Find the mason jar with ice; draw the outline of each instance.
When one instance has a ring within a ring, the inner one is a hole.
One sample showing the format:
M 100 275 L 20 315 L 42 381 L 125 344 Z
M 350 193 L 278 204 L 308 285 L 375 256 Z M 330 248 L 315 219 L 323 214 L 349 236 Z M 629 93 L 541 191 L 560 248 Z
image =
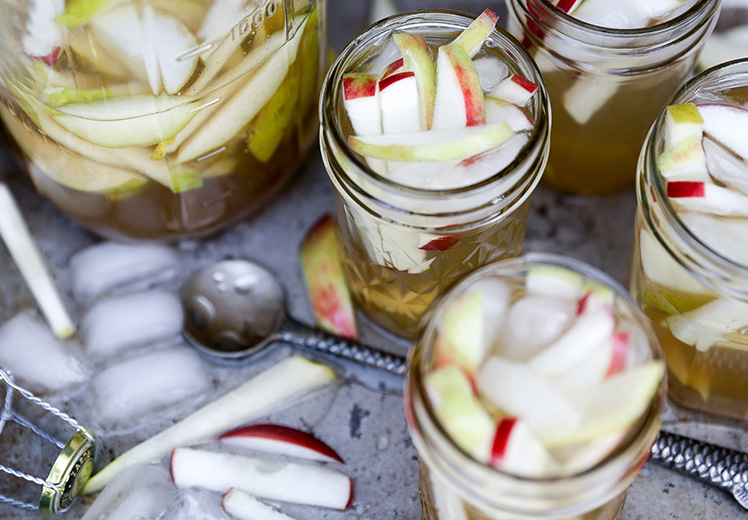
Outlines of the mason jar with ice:
M 607 195 L 629 188 L 634 184 L 638 154 L 651 123 L 669 98 L 693 70 L 699 53 L 717 18 L 721 0 L 633 0 L 614 2 L 606 0 L 512 0 L 508 2 L 510 31 L 521 40 L 538 64 L 547 85 L 553 110 L 552 146 L 544 182 L 552 188 L 565 193 L 587 195 Z
M 666 397 L 665 367 L 657 338 L 649 322 L 621 287 L 607 276 L 586 264 L 554 255 L 532 253 L 520 258 L 503 260 L 484 267 L 460 281 L 427 312 L 410 354 L 405 391 L 406 418 L 420 461 L 420 489 L 424 520 L 613 520 L 619 518 L 628 487 L 649 458 L 650 450 L 657 436 Z
M 371 321 L 400 336 L 412 336 L 424 311 L 436 297 L 468 272 L 493 260 L 518 255 L 522 247 L 530 198 L 544 169 L 549 144 L 550 118 L 548 99 L 538 69 L 521 46 L 504 31 L 496 28 L 497 14 L 489 9 L 476 18 L 454 12 L 418 11 L 383 20 L 357 37 L 339 56 L 326 77 L 321 98 L 321 145 L 323 160 L 335 189 L 338 229 L 344 252 L 344 270 L 356 305 Z
M 689 82 L 679 90 L 651 129 L 640 158 L 637 192 L 639 206 L 636 219 L 634 252 L 631 265 L 630 288 L 657 331 L 664 350 L 670 376 L 670 396 L 674 403 L 689 409 L 737 419 L 748 419 L 748 247 L 748 146 L 745 137 L 748 133 L 748 61 L 741 60 L 708 70 Z
M 317 131 L 316 106 L 325 53 L 324 0 L 248 0 L 164 0 L 87 2 L 76 0 L 2 0 L 3 17 L 0 21 L 0 117 L 25 156 L 34 186 L 66 215 L 94 232 L 112 238 L 171 240 L 208 235 L 255 212 L 277 194 L 299 166 Z

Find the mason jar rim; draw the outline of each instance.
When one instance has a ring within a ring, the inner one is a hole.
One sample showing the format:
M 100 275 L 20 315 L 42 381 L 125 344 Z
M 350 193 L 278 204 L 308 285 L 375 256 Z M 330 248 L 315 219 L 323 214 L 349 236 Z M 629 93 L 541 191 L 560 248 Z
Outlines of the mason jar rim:
M 542 76 L 536 64 L 517 40 L 503 28 L 496 26 L 487 39 L 493 41 L 497 40 L 505 45 L 501 48 L 512 51 L 510 58 L 526 72 L 533 74 L 528 79 L 539 86 L 533 99 L 538 117 L 529 135 L 529 139 L 517 156 L 504 169 L 481 181 L 463 187 L 440 189 L 420 188 L 396 182 L 376 172 L 357 154 L 352 151 L 343 135 L 337 115 L 336 105 L 341 93 L 342 77 L 347 72 L 344 68 L 348 61 L 355 56 L 358 49 L 370 42 L 385 37 L 392 32 L 391 23 L 422 21 L 427 25 L 437 25 L 450 29 L 463 29 L 476 18 L 467 13 L 456 10 L 442 9 L 420 9 L 397 14 L 383 19 L 368 27 L 352 40 L 340 53 L 328 71 L 323 83 L 320 95 L 319 118 L 321 127 L 319 139 L 323 142 L 329 135 L 333 139 L 337 148 L 345 152 L 347 160 L 351 161 L 360 173 L 369 180 L 386 187 L 392 188 L 416 198 L 425 198 L 460 195 L 486 188 L 509 175 L 529 158 L 538 140 L 550 133 L 550 102 Z M 354 190 L 361 192 L 361 188 L 355 183 L 351 183 Z M 323 131 L 326 125 L 333 130 L 329 132 Z M 537 173 L 538 180 L 543 171 Z
M 689 266 L 701 266 L 699 272 L 703 281 L 708 280 L 712 282 L 708 285 L 716 285 L 743 298 L 748 297 L 748 265 L 731 260 L 710 247 L 687 227 L 678 216 L 676 209 L 667 197 L 667 185 L 657 166 L 658 144 L 663 140 L 665 119 L 667 107 L 674 104 L 689 102 L 705 87 L 713 86 L 722 88 L 743 86 L 748 88 L 748 58 L 742 58 L 716 65 L 702 72 L 685 82 L 674 94 L 665 106 L 651 128 L 646 138 L 640 159 L 636 193 L 639 205 L 650 229 L 654 232 L 660 242 L 670 255 L 680 260 L 689 260 Z M 664 217 L 680 239 L 703 259 L 709 264 L 705 266 L 690 254 L 680 254 L 660 238 L 661 233 L 653 223 L 646 191 L 647 186 L 651 186 L 656 203 L 663 211 Z M 746 280 L 742 287 L 730 287 L 735 280 L 730 278 Z
M 652 359 L 664 361 L 664 355 L 653 327 L 629 293 L 616 281 L 602 271 L 584 262 L 557 254 L 531 252 L 519 257 L 498 261 L 482 267 L 465 277 L 433 303 L 421 322 L 418 333 L 408 357 L 409 374 L 406 383 L 406 413 L 410 427 L 419 429 L 412 437 L 422 457 L 421 423 L 425 419 L 440 437 L 437 441 L 444 450 L 430 450 L 424 459 L 448 465 L 451 458 L 458 458 L 466 479 L 479 487 L 477 478 L 498 479 L 524 488 L 539 485 L 553 492 L 545 497 L 534 497 L 530 494 L 525 498 L 552 499 L 564 495 L 564 485 L 578 484 L 588 493 L 584 497 L 598 507 L 625 490 L 629 483 L 625 476 L 635 471 L 644 451 L 649 449 L 649 439 L 655 424 L 659 431 L 659 421 L 666 397 L 667 374 L 663 375 L 653 400 L 638 420 L 638 426 L 625 437 L 626 444 L 616 446 L 609 455 L 592 467 L 570 475 L 554 477 L 530 477 L 518 475 L 480 463 L 471 457 L 452 440 L 437 418 L 423 384 L 423 364 L 433 348 L 433 337 L 436 320 L 444 306 L 475 281 L 487 276 L 521 270 L 533 265 L 548 265 L 568 268 L 591 280 L 602 283 L 611 288 L 625 305 L 627 314 L 635 320 L 647 336 Z M 574 501 L 563 514 L 582 514 L 582 505 Z M 412 403 L 416 399 L 423 404 L 423 413 L 419 414 Z M 512 512 L 527 514 L 540 514 L 540 510 L 530 509 Z M 464 490 L 479 499 L 484 497 L 477 490 Z M 426 439 L 425 443 L 433 445 L 433 439 Z M 490 507 L 502 507 L 494 502 Z

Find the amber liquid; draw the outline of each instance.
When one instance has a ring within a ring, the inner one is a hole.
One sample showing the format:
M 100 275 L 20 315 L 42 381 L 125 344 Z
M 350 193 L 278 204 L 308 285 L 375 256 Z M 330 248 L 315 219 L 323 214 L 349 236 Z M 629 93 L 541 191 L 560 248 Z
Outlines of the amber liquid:
M 434 259 L 428 269 L 418 273 L 406 272 L 374 262 L 366 253 L 361 237 L 355 223 L 348 222 L 341 226 L 345 255 L 344 268 L 352 295 L 358 307 L 373 321 L 385 329 L 397 335 L 410 338 L 415 335 L 421 317 L 434 300 L 460 279 L 477 268 L 495 260 L 517 256 L 521 253 L 526 228 L 529 200 L 505 218 L 475 230 L 455 235 L 445 232 L 445 236 L 454 236 L 459 239 L 455 245 L 444 251 L 431 251 L 427 254 Z M 351 215 L 344 211 L 339 211 L 337 215 Z
M 29 162 L 29 173 L 37 189 L 65 214 L 96 233 L 106 237 L 157 240 L 175 240 L 208 235 L 257 211 L 284 187 L 303 159 L 304 154 L 313 144 L 317 126 L 316 105 L 322 73 L 320 45 L 320 5 L 308 16 L 295 59 L 274 96 L 285 96 L 281 101 L 270 99 L 251 121 L 218 148 L 191 161 L 176 165 L 177 151 L 166 148 L 165 156 L 159 157 L 157 146 L 110 149 L 93 143 L 82 143 L 93 150 L 88 158 L 59 141 L 59 133 L 68 131 L 55 126 L 57 141 L 41 130 L 34 121 L 43 116 L 48 125 L 56 125 L 46 114 L 44 105 L 33 94 L 0 90 L 0 116 Z M 129 165 L 110 160 L 105 162 L 121 171 L 130 172 L 142 181 L 111 189 L 87 189 L 83 170 L 91 171 L 100 155 L 129 152 L 161 162 L 165 171 L 186 171 L 199 173 L 200 186 L 179 190 L 156 181 Z M 111 63 L 101 70 L 77 57 L 73 50 L 67 49 L 53 67 L 63 77 L 82 78 L 90 83 L 79 87 L 109 89 L 118 92 L 129 90 L 127 74 L 124 79 L 111 70 Z M 284 30 L 284 14 L 280 8 L 258 28 L 246 35 L 216 78 L 220 78 L 273 33 Z M 207 102 L 198 109 L 219 112 L 220 106 L 252 78 L 258 66 L 225 86 L 208 84 L 202 93 L 190 94 Z M 251 148 L 250 143 L 259 131 L 280 134 L 266 146 L 272 152 L 260 158 Z M 199 80 L 204 66 L 200 62 L 183 91 Z M 287 52 L 282 46 L 276 53 Z

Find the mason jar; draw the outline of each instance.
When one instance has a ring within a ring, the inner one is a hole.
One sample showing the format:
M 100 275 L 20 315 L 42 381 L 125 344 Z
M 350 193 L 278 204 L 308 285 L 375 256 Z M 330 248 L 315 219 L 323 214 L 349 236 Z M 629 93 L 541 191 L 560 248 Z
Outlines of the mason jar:
M 544 181 L 549 187 L 565 193 L 587 195 L 604 195 L 619 192 L 634 184 L 638 154 L 650 125 L 665 103 L 693 70 L 700 50 L 716 22 L 720 4 L 719 0 L 696 0 L 690 8 L 672 19 L 647 27 L 636 29 L 615 29 L 591 25 L 566 14 L 546 0 L 510 0 L 509 30 L 522 41 L 538 64 L 546 83 L 555 115 L 551 139 L 553 144 Z
M 57 1 L 0 0 L 0 117 L 26 157 L 30 176 L 38 191 L 69 218 L 104 237 L 171 241 L 208 235 L 259 210 L 288 182 L 316 138 L 317 95 L 325 69 L 325 0 L 249 0 L 227 9 L 224 1 L 174 2 L 159 0 L 87 3 Z
M 620 324 L 625 322 L 628 332 L 639 339 L 631 344 L 628 370 L 646 363 L 662 364 L 662 353 L 651 325 L 622 287 L 605 274 L 579 261 L 551 254 L 529 253 L 522 257 L 495 262 L 469 275 L 447 292 L 427 313 L 409 354 L 405 393 L 406 418 L 413 441 L 418 451 L 420 468 L 420 493 L 423 518 L 430 520 L 524 520 L 543 519 L 566 520 L 615 520 L 620 516 L 629 486 L 649 458 L 650 450 L 657 437 L 666 400 L 666 379 L 664 369 L 660 366 L 644 399 L 642 411 L 624 433 L 608 434 L 574 447 L 564 446 L 546 447 L 554 461 L 564 460 L 569 466 L 556 467 L 547 473 L 532 473 L 539 459 L 533 448 L 515 452 L 512 467 L 479 460 L 452 436 L 433 394 L 434 388 L 447 388 L 447 384 L 429 386 L 429 377 L 445 367 L 441 350 L 449 319 L 449 308 L 476 288 L 483 287 L 485 303 L 489 290 L 497 294 L 496 280 L 511 287 L 511 302 L 517 302 L 530 293 L 529 278 L 532 270 L 565 270 L 561 278 L 577 276 L 612 293 L 612 310 Z M 497 425 L 495 438 L 490 441 L 489 449 L 503 443 L 498 441 L 502 427 L 502 417 L 482 394 L 481 367 L 491 362 L 484 358 L 474 371 L 467 388 L 478 388 L 478 398 Z M 466 418 L 463 424 L 474 435 L 480 428 Z M 485 357 L 500 356 L 502 348 L 495 344 Z M 484 320 L 489 320 L 492 328 L 497 318 L 484 309 Z M 557 380 L 553 382 L 556 393 L 564 389 Z M 592 387 L 584 393 L 591 395 L 600 393 Z M 586 447 L 596 454 L 594 459 L 588 457 Z
M 525 77 L 540 86 L 524 111 L 535 123 L 515 157 L 487 176 L 458 187 L 425 187 L 403 178 L 393 179 L 378 173 L 346 144 L 352 129 L 343 105 L 343 75 L 364 70 L 373 63 L 388 59 L 392 33 L 399 32 L 423 35 L 431 46 L 449 43 L 473 21 L 466 14 L 444 11 L 417 11 L 382 20 L 357 37 L 341 52 L 324 81 L 320 105 L 322 158 L 335 190 L 337 228 L 344 252 L 344 270 L 356 307 L 374 323 L 399 336 L 412 337 L 422 314 L 435 298 L 468 272 L 495 259 L 519 255 L 522 248 L 531 195 L 539 181 L 545 166 L 549 144 L 550 122 L 549 102 L 537 67 L 516 40 L 503 30 L 495 29 L 484 43 L 479 53 L 505 61 L 509 70 Z
M 636 218 L 633 254 L 630 271 L 630 290 L 654 325 L 664 350 L 669 372 L 669 394 L 672 401 L 683 408 L 736 419 L 748 419 L 748 260 L 730 254 L 730 248 L 745 249 L 745 242 L 732 236 L 728 238 L 708 231 L 707 225 L 728 221 L 738 225 L 744 219 L 715 216 L 681 207 L 668 197 L 668 181 L 660 172 L 657 161 L 664 148 L 665 110 L 653 126 L 645 142 L 639 162 L 637 190 L 638 206 Z M 740 60 L 709 69 L 685 84 L 670 101 L 671 105 L 685 103 L 718 103 L 742 107 L 748 100 L 748 61 Z

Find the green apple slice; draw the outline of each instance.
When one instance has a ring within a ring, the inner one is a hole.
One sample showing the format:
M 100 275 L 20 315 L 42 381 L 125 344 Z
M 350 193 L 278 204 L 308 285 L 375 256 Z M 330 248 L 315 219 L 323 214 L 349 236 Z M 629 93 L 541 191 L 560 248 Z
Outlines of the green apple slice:
M 419 94 L 421 125 L 421 130 L 429 130 L 434 116 L 434 106 L 436 94 L 436 69 L 426 39 L 421 35 L 398 33 L 392 37 L 403 55 L 407 69 L 414 72 Z
M 297 102 L 299 94 L 298 81 L 294 70 L 290 70 L 285 80 L 258 115 L 249 131 L 248 148 L 255 158 L 261 162 L 267 163 L 274 154 L 280 144 L 285 133 L 295 114 L 298 118 L 298 107 Z
M 87 22 L 109 4 L 114 0 L 69 0 L 66 5 L 65 9 L 62 14 L 55 19 L 57 23 L 68 27 L 72 29 L 81 26 Z
M 161 80 L 165 91 L 170 94 L 177 94 L 192 76 L 196 68 L 198 60 L 196 56 L 189 56 L 189 52 L 197 47 L 197 41 L 192 33 L 182 20 L 167 11 L 151 8 L 148 4 L 144 4 L 143 9 L 144 28 L 152 44 L 155 48 Z
M 72 103 L 65 106 L 63 113 L 53 113 L 52 116 L 58 124 L 82 139 L 101 146 L 116 148 L 154 145 L 173 138 L 195 116 L 193 98 L 173 97 L 162 94 L 158 96 L 142 95 L 107 99 L 86 103 Z
M 667 318 L 666 322 L 672 334 L 679 340 L 687 345 L 691 345 L 703 352 L 718 343 L 727 341 L 726 336 L 733 334 L 738 334 L 748 326 L 748 304 L 737 300 L 717 299 L 682 315 L 674 315 Z

